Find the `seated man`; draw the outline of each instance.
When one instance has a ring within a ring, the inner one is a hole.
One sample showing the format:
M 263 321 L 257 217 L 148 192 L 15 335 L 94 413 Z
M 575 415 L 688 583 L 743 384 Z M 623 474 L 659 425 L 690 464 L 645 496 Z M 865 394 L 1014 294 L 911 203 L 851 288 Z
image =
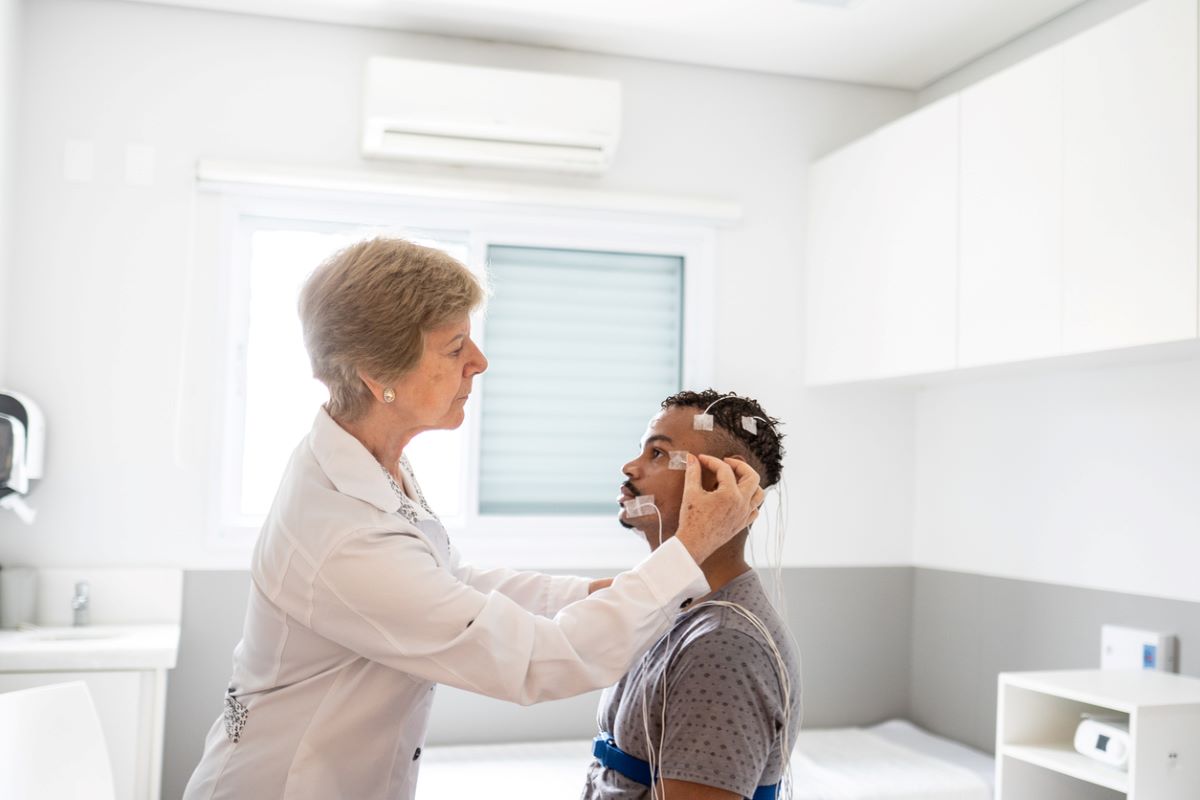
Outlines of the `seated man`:
M 597 716 L 600 729 L 582 800 L 608 800 L 658 797 L 682 800 L 773 797 L 800 725 L 799 655 L 792 639 L 744 557 L 749 527 L 701 565 L 713 593 L 682 608 L 673 626 L 619 682 L 604 693 Z M 754 400 L 709 391 L 680 393 L 665 400 L 643 436 L 640 455 L 623 467 L 621 525 L 640 531 L 652 550 L 676 533 L 684 484 L 686 453 L 741 458 L 759 473 L 763 489 L 779 483 L 783 452 L 776 424 Z M 652 796 L 651 779 L 658 784 Z M 768 636 L 754 622 L 760 620 Z

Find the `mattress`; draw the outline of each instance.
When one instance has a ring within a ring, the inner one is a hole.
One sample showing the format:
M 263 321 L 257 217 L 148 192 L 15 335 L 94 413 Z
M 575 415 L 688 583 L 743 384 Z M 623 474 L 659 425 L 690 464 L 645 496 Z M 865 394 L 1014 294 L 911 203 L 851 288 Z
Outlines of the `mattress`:
M 800 732 L 792 758 L 793 800 L 918 800 L 991 800 L 994 765 L 993 758 L 963 745 L 931 734 L 906 721 L 894 720 L 869 728 L 814 729 Z M 590 758 L 591 740 L 532 743 L 427 747 L 423 753 L 416 800 L 443 800 L 455 797 L 486 797 L 492 800 L 562 800 L 579 797 Z
M 592 762 L 590 740 L 535 743 L 428 747 L 423 750 L 416 794 L 416 800 L 446 800 L 450 798 L 487 798 L 491 800 L 575 800 L 582 792 L 587 767 Z
M 858 800 L 862 798 L 877 798 L 891 800 L 990 800 L 993 796 L 993 758 L 963 745 L 932 735 L 905 721 L 894 720 L 872 728 L 851 728 L 802 731 L 798 736 L 791 763 L 794 800 Z

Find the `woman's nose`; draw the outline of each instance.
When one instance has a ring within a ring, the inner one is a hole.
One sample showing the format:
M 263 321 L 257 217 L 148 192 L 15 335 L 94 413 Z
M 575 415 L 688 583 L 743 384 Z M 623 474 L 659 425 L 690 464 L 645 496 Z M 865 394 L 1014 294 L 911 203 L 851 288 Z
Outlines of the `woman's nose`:
M 468 370 L 471 375 L 475 375 L 485 372 L 489 365 L 489 361 L 478 346 L 473 341 L 471 344 L 474 350 L 474 357 L 468 362 Z

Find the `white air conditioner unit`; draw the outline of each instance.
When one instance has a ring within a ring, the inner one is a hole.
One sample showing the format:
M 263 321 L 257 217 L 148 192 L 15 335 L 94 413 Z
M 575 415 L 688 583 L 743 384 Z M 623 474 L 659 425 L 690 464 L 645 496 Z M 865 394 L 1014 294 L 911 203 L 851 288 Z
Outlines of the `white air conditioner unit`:
M 521 71 L 483 68 L 435 62 L 375 57 L 367 64 L 363 150 L 365 157 L 599 174 L 610 166 L 619 137 L 621 106 L 620 84 L 614 81 Z

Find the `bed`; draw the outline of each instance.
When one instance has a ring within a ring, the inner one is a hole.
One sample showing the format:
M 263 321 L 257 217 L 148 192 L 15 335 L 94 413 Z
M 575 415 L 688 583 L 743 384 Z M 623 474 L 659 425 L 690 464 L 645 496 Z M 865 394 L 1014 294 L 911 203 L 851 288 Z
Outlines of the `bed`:
M 990 800 L 993 796 L 994 759 L 982 752 L 927 732 L 904 720 L 892 720 L 873 727 L 805 730 L 799 735 L 792 759 L 795 800 Z M 485 797 L 491 800 L 568 800 L 579 797 L 591 747 L 589 740 L 532 743 L 429 747 L 424 751 L 416 800 L 442 800 L 459 797 Z

